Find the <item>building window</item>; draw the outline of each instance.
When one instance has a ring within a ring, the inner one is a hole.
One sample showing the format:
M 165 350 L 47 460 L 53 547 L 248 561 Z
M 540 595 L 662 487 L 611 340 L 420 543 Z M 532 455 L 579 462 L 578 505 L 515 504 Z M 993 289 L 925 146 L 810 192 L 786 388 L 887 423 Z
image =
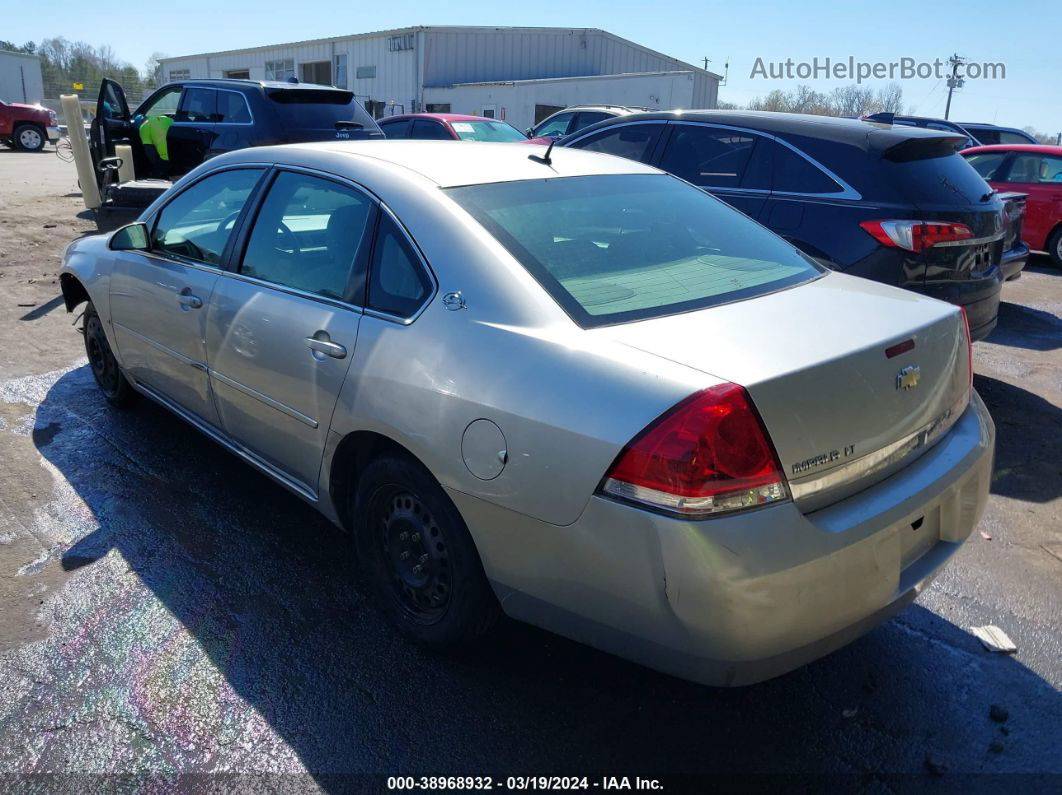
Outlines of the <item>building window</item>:
M 408 33 L 389 37 L 388 42 L 388 47 L 390 51 L 394 52 L 414 49 L 414 33 Z
M 358 66 L 356 69 L 356 79 L 371 79 L 376 77 L 376 65 L 371 65 L 369 66 Z
M 170 81 L 186 80 L 191 78 L 191 74 L 190 69 L 171 69 L 168 73 Z
M 451 113 L 451 103 L 426 103 L 426 113 Z
M 344 89 L 348 87 L 347 62 L 347 54 L 336 54 L 334 57 L 334 86 Z
M 496 106 L 483 106 L 481 115 L 484 117 L 493 119 L 496 115 Z
M 249 79 L 249 69 L 238 69 L 236 70 L 228 70 L 224 72 L 224 77 L 231 79 L 241 79 L 245 80 Z
M 294 64 L 294 60 L 290 58 L 265 62 L 265 80 L 284 81 L 295 76 Z
M 309 62 L 300 64 L 300 78 L 301 82 L 321 85 L 331 85 L 331 66 L 328 60 L 318 62 Z

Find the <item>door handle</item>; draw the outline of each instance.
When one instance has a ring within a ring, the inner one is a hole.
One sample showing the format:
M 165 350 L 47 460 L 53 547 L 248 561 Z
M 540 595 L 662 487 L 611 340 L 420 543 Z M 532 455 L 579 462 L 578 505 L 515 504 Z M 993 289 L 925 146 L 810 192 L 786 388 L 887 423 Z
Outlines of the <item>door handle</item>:
M 316 354 L 322 354 L 326 356 L 338 359 L 344 359 L 347 355 L 347 350 L 345 346 L 331 341 L 327 338 L 328 334 L 324 334 L 325 339 L 318 339 L 314 337 L 310 337 L 305 340 L 307 346 Z
M 183 293 L 178 295 L 178 302 L 184 307 L 192 309 L 197 309 L 202 307 L 203 303 L 202 299 L 189 293 Z

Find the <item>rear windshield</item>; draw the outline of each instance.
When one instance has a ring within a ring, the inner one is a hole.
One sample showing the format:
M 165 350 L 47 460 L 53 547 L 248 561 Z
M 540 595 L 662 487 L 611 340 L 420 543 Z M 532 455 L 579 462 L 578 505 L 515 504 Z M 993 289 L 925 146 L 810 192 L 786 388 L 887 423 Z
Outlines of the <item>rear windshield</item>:
M 586 328 L 672 314 L 765 294 L 813 279 L 822 271 L 792 246 L 722 202 L 670 175 L 598 175 L 496 183 L 447 189 L 447 193 L 511 252 L 578 324 Z
M 354 98 L 353 92 L 335 89 L 311 89 L 299 88 L 297 89 L 267 89 L 267 95 L 275 102 L 290 105 L 314 104 L 349 105 Z
M 962 155 L 955 153 L 946 155 L 902 162 L 893 162 L 883 158 L 883 166 L 906 197 L 918 206 L 979 205 L 991 188 Z
M 498 121 L 452 121 L 451 126 L 461 140 L 472 141 L 501 142 L 511 142 L 526 141 L 527 137 L 507 123 Z
M 359 121 L 367 128 L 376 129 L 367 114 L 351 92 L 337 89 L 282 89 L 267 89 L 266 94 L 270 99 L 283 127 L 296 130 L 315 129 L 333 130 L 336 122 L 343 121 Z

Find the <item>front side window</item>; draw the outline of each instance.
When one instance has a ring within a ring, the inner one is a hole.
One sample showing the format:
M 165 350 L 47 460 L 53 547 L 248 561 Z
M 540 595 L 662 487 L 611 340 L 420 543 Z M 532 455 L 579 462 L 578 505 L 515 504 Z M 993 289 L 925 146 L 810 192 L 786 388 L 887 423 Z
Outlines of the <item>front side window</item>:
M 370 270 L 368 304 L 373 309 L 402 317 L 411 317 L 431 294 L 433 284 L 421 265 L 410 244 L 389 215 L 382 213 Z
M 449 196 L 465 209 L 519 261 L 570 316 L 584 328 L 676 313 L 763 294 L 815 279 L 822 271 L 789 244 L 724 203 L 668 175 L 642 175 L 603 175 L 505 182 L 446 189 Z
M 470 141 L 503 142 L 521 142 L 527 140 L 525 136 L 509 124 L 502 121 L 495 120 L 491 121 L 451 121 L 451 127 L 461 140 Z
M 564 136 L 567 132 L 568 126 L 574 115 L 573 113 L 561 113 L 544 122 L 534 133 L 534 137 L 551 137 L 558 138 Z
M 218 266 L 222 264 L 223 254 L 236 222 L 251 192 L 261 175 L 261 169 L 235 169 L 208 176 L 181 193 L 164 207 L 160 213 L 152 234 L 152 250 L 209 265 Z
M 361 302 L 354 263 L 365 239 L 374 204 L 355 189 L 305 174 L 281 172 L 271 186 L 258 214 L 243 257 L 240 272 L 246 275 L 284 286 L 334 299 Z
M 983 179 L 988 180 L 992 180 L 996 172 L 1004 160 L 1007 153 L 1003 152 L 982 152 L 966 156 L 966 160 Z
M 683 124 L 675 126 L 660 163 L 661 168 L 696 185 L 710 187 L 739 187 L 747 164 L 757 143 L 757 137 L 747 133 L 719 128 Z
M 575 132 L 605 119 L 612 118 L 612 114 L 595 111 L 585 111 L 577 114 L 575 122 L 572 126 L 570 132 Z
M 217 110 L 217 92 L 212 89 L 190 87 L 185 90 L 176 118 L 177 121 L 209 123 L 214 120 Z
M 1016 144 L 1023 145 L 1031 143 L 1027 137 L 1018 133 L 1007 131 L 1000 131 L 998 134 L 999 143 L 1012 145 Z
M 138 115 L 146 117 L 151 117 L 165 115 L 175 115 L 179 104 L 182 92 L 182 88 L 178 86 L 166 90 L 138 111 Z
M 664 125 L 660 124 L 635 124 L 612 127 L 586 137 L 573 145 L 577 148 L 610 154 L 642 162 L 648 162 Z
M 452 140 L 452 137 L 442 124 L 432 121 L 421 119 L 416 119 L 413 124 L 409 134 L 409 138 L 421 140 Z

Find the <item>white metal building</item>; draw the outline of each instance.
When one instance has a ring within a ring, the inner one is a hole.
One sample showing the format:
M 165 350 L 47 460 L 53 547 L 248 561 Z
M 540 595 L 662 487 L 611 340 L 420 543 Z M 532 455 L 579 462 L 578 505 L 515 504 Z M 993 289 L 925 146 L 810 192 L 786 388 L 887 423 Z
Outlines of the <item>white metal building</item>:
M 575 104 L 606 104 L 669 108 L 712 108 L 717 102 L 718 75 L 595 28 L 537 28 L 420 26 L 370 33 L 163 59 L 161 65 L 164 80 L 223 77 L 284 80 L 294 76 L 301 81 L 328 84 L 350 89 L 376 117 L 416 111 L 467 113 L 503 118 L 522 130 L 558 109 Z
M 35 55 L 0 50 L 0 101 L 35 104 L 40 102 L 44 97 L 44 93 L 40 59 Z

